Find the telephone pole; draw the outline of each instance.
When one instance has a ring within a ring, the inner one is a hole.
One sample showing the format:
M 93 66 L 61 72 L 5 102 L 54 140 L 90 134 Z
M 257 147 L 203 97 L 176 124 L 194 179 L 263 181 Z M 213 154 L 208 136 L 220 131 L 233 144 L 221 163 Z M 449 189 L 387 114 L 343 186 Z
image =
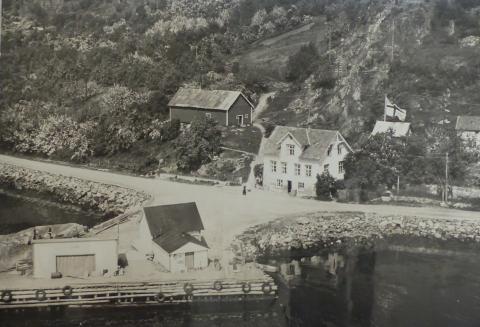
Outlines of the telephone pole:
M 2 34 L 2 21 L 3 9 L 3 5 L 2 0 L 0 0 L 0 58 L 2 53 L 1 49 L 2 50 L 1 46 Z
M 392 20 L 392 36 L 391 53 L 391 59 L 392 63 L 394 59 L 394 55 L 395 39 L 395 22 L 396 21 Z
M 448 152 L 446 152 L 445 163 L 445 194 L 444 199 L 445 197 L 445 203 L 449 202 L 448 201 L 448 171 L 449 157 Z

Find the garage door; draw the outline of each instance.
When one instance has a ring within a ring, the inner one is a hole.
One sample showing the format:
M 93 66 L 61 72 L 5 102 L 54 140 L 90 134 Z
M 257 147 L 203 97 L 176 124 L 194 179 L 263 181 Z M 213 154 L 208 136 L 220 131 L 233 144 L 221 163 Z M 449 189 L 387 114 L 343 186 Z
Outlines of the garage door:
M 69 276 L 79 277 L 83 277 L 95 271 L 95 255 L 76 255 L 72 256 L 56 256 L 56 264 L 57 272 L 61 272 L 64 277 Z

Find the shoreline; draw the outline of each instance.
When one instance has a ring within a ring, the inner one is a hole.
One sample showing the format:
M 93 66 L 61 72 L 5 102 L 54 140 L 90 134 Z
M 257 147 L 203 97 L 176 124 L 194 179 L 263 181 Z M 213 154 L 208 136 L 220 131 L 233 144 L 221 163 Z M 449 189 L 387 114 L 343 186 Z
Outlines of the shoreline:
M 281 218 L 262 224 L 252 226 L 236 237 L 232 247 L 237 256 L 244 254 L 250 261 L 260 257 L 270 257 L 283 256 L 287 253 L 304 253 L 327 248 L 336 249 L 351 245 L 364 245 L 376 240 L 385 240 L 389 238 L 401 237 L 437 241 L 473 242 L 480 245 L 480 220 L 442 219 L 436 219 L 414 216 L 392 215 L 387 216 L 369 213 L 357 212 L 320 212 L 301 215 Z

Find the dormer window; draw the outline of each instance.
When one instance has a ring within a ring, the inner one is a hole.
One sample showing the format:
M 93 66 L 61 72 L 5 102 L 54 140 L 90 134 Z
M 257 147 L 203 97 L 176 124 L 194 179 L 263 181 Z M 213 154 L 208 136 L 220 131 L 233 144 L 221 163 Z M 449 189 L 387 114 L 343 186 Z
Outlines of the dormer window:
M 329 157 L 332 151 L 333 145 L 329 145 L 327 152 L 327 154 Z
M 295 153 L 295 145 L 289 144 L 288 143 L 287 148 L 289 152 L 289 155 L 294 155 Z

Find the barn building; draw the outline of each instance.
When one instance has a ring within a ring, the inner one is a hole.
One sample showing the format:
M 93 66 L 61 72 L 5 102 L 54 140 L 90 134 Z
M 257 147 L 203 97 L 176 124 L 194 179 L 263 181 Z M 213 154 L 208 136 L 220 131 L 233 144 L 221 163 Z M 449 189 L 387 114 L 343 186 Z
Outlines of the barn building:
M 204 117 L 209 117 L 216 120 L 220 124 L 227 126 L 244 126 L 252 124 L 253 105 L 244 94 L 238 91 L 214 90 L 209 90 L 185 88 L 180 88 L 168 104 L 170 111 L 170 120 L 177 119 L 184 123 L 189 123 L 196 119 L 200 119 Z
M 310 129 L 284 126 L 276 126 L 270 137 L 266 141 L 264 147 L 263 185 L 266 190 L 279 191 L 302 195 L 315 195 L 315 187 L 317 176 L 327 171 L 334 179 L 340 180 L 344 178 L 344 172 L 343 161 L 347 154 L 353 151 L 339 131 L 333 130 Z
M 37 278 L 50 278 L 52 274 L 57 272 L 61 273 L 63 277 L 85 277 L 95 275 L 113 274 L 117 270 L 118 264 L 118 240 L 114 239 L 71 238 L 63 239 L 45 239 L 33 241 L 33 275 Z
M 153 256 L 153 261 L 159 263 L 170 272 L 180 272 L 204 268 L 208 266 L 208 246 L 202 235 L 204 228 L 198 209 L 195 203 L 183 203 L 181 204 L 165 205 L 143 208 L 144 214 L 140 222 L 138 238 L 134 246 L 140 251 L 148 255 Z

